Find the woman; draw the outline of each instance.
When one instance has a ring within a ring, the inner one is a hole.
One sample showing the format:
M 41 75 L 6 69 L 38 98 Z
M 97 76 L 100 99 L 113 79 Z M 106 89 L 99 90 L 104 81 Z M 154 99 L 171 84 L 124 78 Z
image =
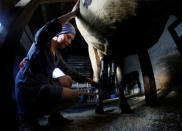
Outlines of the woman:
M 79 0 L 72 10 L 72 11 L 58 18 L 52 20 L 47 23 L 37 32 L 35 36 L 35 40 L 26 57 L 16 77 L 15 86 L 15 95 L 18 111 L 18 115 L 21 122 L 26 123 L 37 123 L 38 118 L 46 113 L 50 113 L 49 124 L 64 124 L 70 121 L 63 117 L 59 113 L 60 109 L 65 109 L 77 103 L 79 97 L 78 93 L 70 88 L 72 84 L 72 79 L 79 82 L 89 82 L 92 84 L 97 84 L 91 79 L 83 76 L 79 73 L 75 71 L 68 67 L 56 50 L 59 48 L 65 48 L 69 45 L 74 38 L 76 32 L 74 28 L 68 21 L 75 17 L 78 13 L 79 9 Z M 61 74 L 57 78 L 53 77 L 52 73 L 55 68 L 62 69 Z

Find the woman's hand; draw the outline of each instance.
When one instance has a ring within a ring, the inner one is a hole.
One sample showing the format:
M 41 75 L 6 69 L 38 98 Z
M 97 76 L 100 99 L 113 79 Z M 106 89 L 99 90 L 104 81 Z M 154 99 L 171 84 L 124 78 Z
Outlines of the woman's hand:
M 24 66 L 26 58 L 25 58 L 20 62 L 19 67 L 20 68 L 22 68 Z
M 98 86 L 100 84 L 96 82 L 90 78 L 86 77 L 86 81 L 90 83 L 90 84 L 94 86 Z

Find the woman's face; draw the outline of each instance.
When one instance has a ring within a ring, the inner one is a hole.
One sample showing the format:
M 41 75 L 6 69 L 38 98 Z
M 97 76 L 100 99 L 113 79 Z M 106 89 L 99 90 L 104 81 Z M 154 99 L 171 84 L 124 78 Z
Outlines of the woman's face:
M 70 45 L 72 40 L 74 39 L 74 35 L 70 33 L 66 33 L 68 34 L 62 34 L 58 35 L 57 39 L 57 43 L 58 43 L 60 48 L 65 48 Z

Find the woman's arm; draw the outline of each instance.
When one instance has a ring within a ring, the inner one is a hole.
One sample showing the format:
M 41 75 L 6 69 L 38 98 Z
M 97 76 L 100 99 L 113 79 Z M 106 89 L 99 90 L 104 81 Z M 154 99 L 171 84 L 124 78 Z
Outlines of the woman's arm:
M 80 73 L 70 67 L 64 60 L 62 56 L 59 52 L 57 52 L 57 56 L 59 60 L 59 62 L 58 67 L 62 70 L 63 70 L 66 75 L 70 75 L 74 81 L 80 82 L 83 83 L 81 82 L 86 82 L 86 77 L 84 76 Z
M 78 0 L 74 7 L 73 7 L 72 11 L 64 15 L 50 21 L 46 23 L 43 27 L 38 30 L 35 36 L 35 44 L 39 46 L 45 46 L 45 43 L 51 41 L 51 39 L 61 31 L 63 25 L 67 22 L 73 18 L 78 14 L 79 10 L 79 0 Z

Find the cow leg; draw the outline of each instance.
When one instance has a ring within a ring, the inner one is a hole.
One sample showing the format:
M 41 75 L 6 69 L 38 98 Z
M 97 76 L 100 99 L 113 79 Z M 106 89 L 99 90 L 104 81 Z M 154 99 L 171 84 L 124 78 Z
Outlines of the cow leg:
M 103 104 L 103 99 L 104 101 L 106 94 L 107 96 L 107 89 L 108 73 L 108 66 L 107 62 L 104 57 L 101 57 L 101 65 L 100 80 L 100 85 L 101 85 L 99 89 L 99 94 L 97 98 L 98 98 L 97 100 L 97 104 L 95 112 L 98 114 L 103 114 L 104 112 L 103 107 L 104 109 Z
M 99 82 L 100 82 L 100 78 L 101 66 L 101 60 L 103 57 L 103 55 L 95 48 L 88 44 L 89 55 L 93 71 L 93 80 Z M 96 89 L 96 91 L 98 94 L 96 96 L 96 107 L 95 112 L 98 114 L 102 114 L 104 113 L 103 106 L 103 98 L 102 87 L 97 88 L 99 89 Z M 102 84 L 100 85 L 102 86 Z
M 98 114 L 104 114 L 104 110 L 103 101 L 102 93 L 101 95 L 102 90 L 98 89 L 97 90 L 98 94 L 99 93 L 96 97 L 96 104 L 95 113 Z
M 97 82 L 99 82 L 100 78 L 101 63 L 100 56 L 101 58 L 101 56 L 96 48 L 95 48 L 89 44 L 88 43 L 88 47 L 89 57 L 90 59 L 93 72 L 93 80 Z
M 157 95 L 156 86 L 153 70 L 149 54 L 147 50 L 143 51 L 142 51 L 137 55 L 139 56 L 140 64 L 142 72 L 144 85 L 145 93 L 145 97 L 146 105 L 154 106 L 156 104 L 157 100 Z
M 122 113 L 132 113 L 132 111 L 130 107 L 124 94 L 124 83 L 122 81 L 122 76 L 121 78 L 122 75 L 121 68 L 119 65 L 116 70 L 116 85 L 119 90 L 119 102 L 120 108 Z

